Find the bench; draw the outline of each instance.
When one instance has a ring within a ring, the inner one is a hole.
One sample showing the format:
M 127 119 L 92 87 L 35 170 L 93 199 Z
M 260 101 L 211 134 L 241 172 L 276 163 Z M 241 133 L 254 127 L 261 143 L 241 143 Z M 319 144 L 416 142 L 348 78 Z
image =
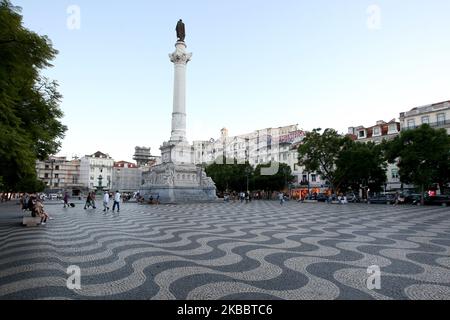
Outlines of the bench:
M 30 215 L 26 215 L 23 217 L 22 224 L 24 226 L 29 227 L 33 227 L 38 226 L 41 220 L 41 218 L 39 217 L 33 217 Z

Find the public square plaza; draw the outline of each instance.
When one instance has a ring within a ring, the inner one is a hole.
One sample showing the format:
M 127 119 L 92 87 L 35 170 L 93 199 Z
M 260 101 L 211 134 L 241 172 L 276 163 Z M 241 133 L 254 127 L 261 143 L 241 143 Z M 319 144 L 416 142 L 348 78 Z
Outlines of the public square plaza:
M 17 204 L 0 204 L 0 299 L 244 299 L 450 299 L 450 213 L 449 208 L 355 204 L 342 205 L 322 204 L 305 204 L 289 201 L 282 206 L 276 201 L 253 201 L 248 204 L 240 202 L 150 206 L 124 202 L 119 213 L 108 212 L 105 216 L 100 208 L 83 210 L 83 203 L 77 203 L 75 208 L 63 209 L 61 203 L 48 201 L 45 207 L 53 218 L 43 227 L 21 227 L 23 214 Z M 81 290 L 72 290 L 67 287 L 67 268 L 74 265 L 81 269 Z M 374 265 L 379 266 L 381 289 L 368 290 L 367 280 L 370 276 L 367 269 Z

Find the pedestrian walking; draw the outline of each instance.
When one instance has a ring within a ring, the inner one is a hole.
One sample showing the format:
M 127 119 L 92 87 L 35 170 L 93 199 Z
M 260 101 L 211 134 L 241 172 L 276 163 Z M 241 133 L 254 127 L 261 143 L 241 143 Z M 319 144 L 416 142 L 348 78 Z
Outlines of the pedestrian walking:
M 65 206 L 70 207 L 68 202 L 69 198 L 68 192 L 65 192 L 64 199 L 63 197 L 64 204 L 64 208 L 65 208 L 67 207 Z
M 85 210 L 91 206 L 92 205 L 91 201 L 92 201 L 91 197 L 91 193 L 89 192 L 87 196 L 86 201 L 84 208 Z
M 29 193 L 27 193 L 23 195 L 21 199 L 22 209 L 24 211 L 28 210 L 28 206 L 29 198 L 30 198 L 28 194 Z
M 117 212 L 120 212 L 120 205 L 121 195 L 119 191 L 117 190 L 114 195 L 114 202 L 112 211 L 114 212 L 117 205 Z
M 91 195 L 91 202 L 94 210 L 95 208 L 96 210 L 95 196 L 96 196 L 95 192 L 92 192 Z
M 109 194 L 106 190 L 104 193 L 103 200 L 103 206 L 104 208 L 103 212 L 105 212 L 109 211 L 109 203 L 110 197 L 109 199 Z
M 284 205 L 283 204 L 285 200 L 284 199 L 284 195 L 281 191 L 278 195 L 278 197 L 280 201 L 280 205 Z

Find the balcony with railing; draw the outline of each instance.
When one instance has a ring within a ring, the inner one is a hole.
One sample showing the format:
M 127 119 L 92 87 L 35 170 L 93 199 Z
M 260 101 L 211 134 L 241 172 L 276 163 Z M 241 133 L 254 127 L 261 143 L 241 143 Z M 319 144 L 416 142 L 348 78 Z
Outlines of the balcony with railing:
M 428 124 L 430 127 L 435 128 L 450 128 L 450 120 L 443 120 L 441 121 L 433 122 L 429 123 L 425 123 L 418 125 L 410 126 L 406 126 L 401 129 L 403 130 L 409 130 L 418 128 L 424 124 Z

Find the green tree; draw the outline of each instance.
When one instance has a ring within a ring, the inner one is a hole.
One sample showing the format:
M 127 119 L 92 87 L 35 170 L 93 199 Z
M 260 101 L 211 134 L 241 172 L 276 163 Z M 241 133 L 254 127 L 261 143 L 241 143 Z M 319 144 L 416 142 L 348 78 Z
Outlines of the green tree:
M 253 180 L 255 189 L 260 190 L 273 191 L 277 191 L 285 189 L 295 178 L 292 174 L 291 168 L 287 164 L 281 163 L 276 163 L 274 164 L 271 163 L 267 164 L 259 164 L 255 169 Z M 272 175 L 266 175 L 260 173 L 262 168 L 274 167 L 278 167 L 278 171 Z
M 3 181 L 3 188 L 8 191 L 20 191 L 31 188 L 40 187 L 36 181 L 35 164 L 37 159 L 44 160 L 50 155 L 57 152 L 64 134 L 67 129 L 60 121 L 63 115 L 59 105 L 61 97 L 57 90 L 57 83 L 41 76 L 40 71 L 51 66 L 50 62 L 57 53 L 47 36 L 41 36 L 23 27 L 20 9 L 14 6 L 7 0 L 0 0 L 0 146 L 0 175 Z
M 328 181 L 333 191 L 339 190 L 341 182 L 342 175 L 338 173 L 336 165 L 342 148 L 349 139 L 350 138 L 339 135 L 334 129 L 327 129 L 321 134 L 322 129 L 315 129 L 311 132 L 308 132 L 298 149 L 298 155 L 299 165 L 304 166 L 305 170 L 309 172 L 316 172 L 321 175 L 322 179 Z
M 389 162 L 394 163 L 398 161 L 400 180 L 404 183 L 409 184 L 413 184 L 421 188 L 421 203 L 424 204 L 424 191 L 435 183 L 440 183 L 441 187 L 450 181 L 449 173 L 450 165 L 450 138 L 445 129 L 433 129 L 429 125 L 425 124 L 420 127 L 412 130 L 402 131 L 400 135 L 393 140 L 384 144 L 386 156 Z
M 381 190 L 387 179 L 386 174 L 386 168 L 387 164 L 384 155 L 382 146 L 371 142 L 367 143 L 363 143 L 347 140 L 339 153 L 336 163 L 336 176 L 339 181 L 342 190 L 352 189 L 353 190 L 359 190 L 361 185 L 367 186 L 372 190 L 376 192 Z
M 252 181 L 253 173 L 254 169 L 250 164 L 246 163 L 240 163 L 235 159 L 231 160 L 229 159 L 226 161 L 216 161 L 205 168 L 207 175 L 212 178 L 216 185 L 217 190 L 222 192 L 229 191 L 245 191 L 247 187 L 247 178 L 249 183 L 249 189 L 253 188 Z

